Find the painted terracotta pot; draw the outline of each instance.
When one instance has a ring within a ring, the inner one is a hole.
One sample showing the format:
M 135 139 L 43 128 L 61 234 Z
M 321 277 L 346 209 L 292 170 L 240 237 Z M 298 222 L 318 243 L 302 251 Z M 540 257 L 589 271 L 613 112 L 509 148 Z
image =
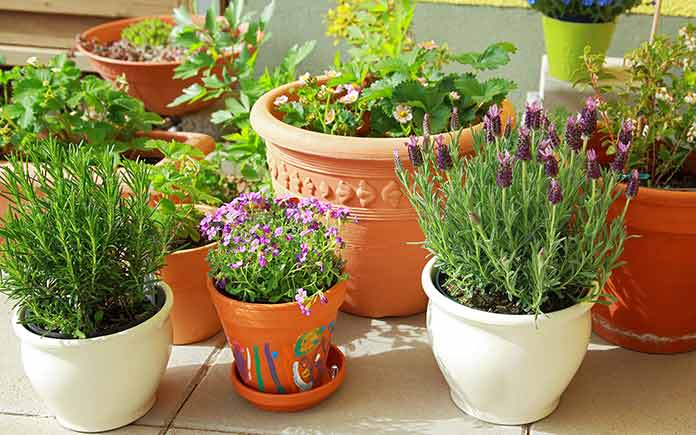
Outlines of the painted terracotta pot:
M 273 100 L 300 84 L 296 82 L 279 87 L 263 95 L 252 108 L 251 123 L 255 131 L 266 141 L 268 162 L 274 188 L 278 194 L 290 193 L 294 196 L 312 196 L 350 208 L 352 214 L 359 222 L 346 224 L 343 229 L 347 246 L 343 253 L 347 263 L 346 269 L 350 277 L 343 311 L 367 317 L 403 316 L 424 312 L 428 300 L 419 285 L 419 274 L 426 262 L 426 251 L 420 246 L 408 242 L 421 242 L 424 238 L 417 221 L 416 214 L 405 197 L 394 171 L 393 150 L 398 149 L 404 162 L 408 161 L 404 138 L 374 138 L 334 136 L 296 128 L 281 121 L 278 113 L 273 112 Z M 464 131 L 459 140 L 464 152 L 473 152 L 472 133 L 483 127 L 479 124 Z M 514 111 L 510 103 L 506 101 L 503 110 L 505 118 L 514 116 Z
M 173 78 L 175 69 L 181 64 L 177 61 L 165 62 L 142 62 L 118 60 L 97 55 L 89 51 L 78 42 L 75 47 L 86 56 L 94 69 L 105 79 L 114 82 L 118 76 L 124 75 L 128 85 L 128 93 L 132 96 L 141 100 L 147 109 L 162 115 L 180 115 L 200 110 L 213 104 L 217 100 L 200 101 L 190 104 L 184 104 L 174 107 L 167 107 L 171 102 L 183 93 L 183 89 L 196 83 L 200 83 L 200 76 L 182 80 Z M 95 39 L 101 42 L 111 42 L 121 38 L 121 31 L 130 24 L 150 18 L 157 18 L 174 25 L 173 19 L 169 16 L 147 16 L 118 20 L 98 25 L 83 32 L 81 36 L 87 40 Z
M 261 392 L 270 393 L 289 394 L 307 391 L 327 383 L 330 379 L 327 364 L 327 357 L 329 353 L 338 310 L 345 297 L 346 287 L 345 281 L 338 283 L 325 294 L 328 299 L 326 304 L 317 303 L 312 306 L 311 316 L 306 316 L 301 313 L 296 303 L 268 304 L 247 303 L 234 300 L 216 289 L 211 280 L 208 280 L 208 289 L 223 326 L 230 347 L 234 355 L 235 365 L 232 370 L 237 370 L 244 384 Z
M 632 201 L 625 220 L 628 233 L 641 236 L 626 241 L 622 258 L 627 263 L 614 271 L 605 289 L 617 299 L 610 305 L 597 304 L 593 309 L 593 330 L 608 341 L 633 350 L 654 353 L 672 353 L 696 350 L 696 284 L 693 273 L 696 267 L 696 192 L 641 188 L 638 194 Z M 624 196 L 611 207 L 614 216 L 620 213 L 624 205 Z

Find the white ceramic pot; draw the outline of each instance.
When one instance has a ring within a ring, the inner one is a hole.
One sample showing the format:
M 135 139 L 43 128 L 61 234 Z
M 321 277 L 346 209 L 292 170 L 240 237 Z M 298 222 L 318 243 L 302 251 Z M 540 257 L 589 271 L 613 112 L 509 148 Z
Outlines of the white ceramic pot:
M 59 423 L 66 428 L 82 432 L 100 432 L 124 426 L 136 420 L 148 412 L 155 402 L 156 391 L 169 359 L 171 349 L 172 331 L 169 317 L 173 302 L 172 292 L 166 284 L 160 283 L 166 295 L 164 306 L 155 315 L 139 325 L 120 332 L 100 337 L 84 339 L 58 339 L 39 336 L 18 323 L 20 312 L 16 309 L 13 318 L 14 331 L 21 341 L 21 354 L 25 372 L 36 392 L 56 416 Z
M 435 277 L 435 259 L 431 259 L 423 270 L 422 285 L 429 299 L 427 314 L 427 329 L 435 358 L 450 388 L 451 397 L 457 406 L 468 414 L 490 423 L 515 425 L 530 423 L 544 418 L 555 410 L 563 393 L 579 367 L 585 355 L 591 332 L 590 303 L 582 303 L 535 319 L 533 315 L 509 315 L 490 313 L 465 307 L 444 295 L 432 284 Z

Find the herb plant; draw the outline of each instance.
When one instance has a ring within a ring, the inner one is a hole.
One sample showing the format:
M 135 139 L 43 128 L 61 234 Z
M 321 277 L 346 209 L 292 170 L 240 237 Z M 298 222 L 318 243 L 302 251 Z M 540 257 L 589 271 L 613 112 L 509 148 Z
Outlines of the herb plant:
M 134 46 L 143 48 L 150 47 L 161 47 L 167 45 L 173 28 L 171 24 L 167 23 L 160 19 L 156 18 L 149 18 L 137 22 L 124 28 L 121 33 L 121 37 Z
M 609 222 L 609 209 L 621 194 L 616 184 L 623 178 L 625 154 L 617 155 L 611 169 L 600 169 L 595 151 L 587 148 L 587 142 L 596 125 L 596 106 L 590 101 L 581 114 L 568 119 L 565 133 L 561 137 L 538 104 L 528 105 L 524 122 L 516 132 L 502 127 L 497 106 L 491 106 L 484 122 L 485 135 L 475 135 L 476 155 L 468 158 L 461 155 L 456 136 L 447 145 L 440 138 L 419 143 L 414 136 L 406 143 L 414 173 L 403 167 L 396 153 L 396 171 L 417 214 L 425 236 L 425 247 L 438 258 L 437 267 L 441 274 L 441 290 L 459 303 L 477 309 L 505 314 L 542 314 L 562 309 L 583 301 L 601 301 L 601 290 L 614 268 L 620 265 L 619 257 L 625 240 L 624 217 L 628 206 L 638 189 L 638 172 L 632 172 L 625 194 L 627 199 L 622 212 Z M 622 136 L 630 148 L 630 130 Z M 456 119 L 452 129 L 457 130 Z
M 162 266 L 168 238 L 169 229 L 153 219 L 153 209 L 149 207 L 149 189 L 148 166 L 135 162 L 124 162 L 122 171 L 115 171 L 117 157 L 112 153 L 98 153 L 83 147 L 65 145 L 52 139 L 38 142 L 25 149 L 26 160 L 12 155 L 9 168 L 0 172 L 3 196 L 10 201 L 10 211 L 4 216 L 0 236 L 4 238 L 0 258 L 0 267 L 5 274 L 0 290 L 24 309 L 23 323 L 34 325 L 46 331 L 78 338 L 97 336 L 108 331 L 114 332 L 152 315 L 158 309 L 150 302 L 153 295 L 153 274 Z M 27 165 L 27 161 L 40 162 L 34 171 Z M 123 194 L 124 182 L 129 192 L 128 196 Z
M 680 29 L 677 38 L 659 36 L 652 42 L 643 43 L 640 47 L 626 55 L 628 77 L 621 86 L 611 87 L 599 81 L 607 75 L 602 70 L 603 60 L 602 56 L 586 54 L 585 59 L 588 72 L 588 80 L 600 102 L 601 131 L 605 136 L 609 154 L 617 153 L 616 138 L 622 128 L 617 119 L 629 119 L 637 133 L 627 165 L 638 170 L 648 186 L 661 187 L 696 187 L 696 180 L 693 176 L 693 168 L 688 170 L 689 157 L 696 148 L 696 26 L 690 24 Z
M 556 19 L 564 21 L 592 23 L 607 23 L 612 22 L 620 15 L 643 3 L 644 0 L 563 0 L 528 0 L 529 6 L 547 16 Z
M 216 240 L 220 243 L 209 252 L 208 259 L 215 285 L 221 291 L 240 301 L 259 303 L 282 303 L 296 301 L 303 313 L 309 315 L 311 306 L 317 299 L 324 301 L 324 293 L 345 276 L 339 250 L 345 246 L 340 234 L 340 225 L 349 215 L 348 209 L 333 206 L 313 198 L 305 198 L 298 201 L 289 197 L 272 199 L 264 193 L 252 192 L 241 195 L 201 221 L 201 230 L 209 240 Z
M 145 110 L 142 102 L 113 87 L 110 83 L 95 76 L 83 76 L 75 63 L 64 55 L 58 55 L 50 60 L 47 66 L 34 63 L 14 68 L 10 71 L 8 83 L 12 88 L 12 93 L 0 110 L 0 142 L 22 150 L 24 143 L 32 143 L 41 136 L 53 136 L 62 141 L 76 143 L 85 142 L 97 147 L 113 146 L 115 152 L 141 147 L 146 139 L 134 137 L 137 131 L 150 131 L 153 125 L 161 124 L 162 120 L 158 115 Z

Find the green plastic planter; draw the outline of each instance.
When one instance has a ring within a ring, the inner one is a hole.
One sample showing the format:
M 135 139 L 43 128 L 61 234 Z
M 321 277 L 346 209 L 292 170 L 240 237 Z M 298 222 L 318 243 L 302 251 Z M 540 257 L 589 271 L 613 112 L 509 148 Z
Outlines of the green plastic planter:
M 617 22 L 603 23 L 582 23 L 558 20 L 546 16 L 542 16 L 546 50 L 548 58 L 550 75 L 555 78 L 566 81 L 572 81 L 576 72 L 582 70 L 584 67 L 582 58 L 585 46 L 590 45 L 593 53 L 606 54 L 610 44 Z

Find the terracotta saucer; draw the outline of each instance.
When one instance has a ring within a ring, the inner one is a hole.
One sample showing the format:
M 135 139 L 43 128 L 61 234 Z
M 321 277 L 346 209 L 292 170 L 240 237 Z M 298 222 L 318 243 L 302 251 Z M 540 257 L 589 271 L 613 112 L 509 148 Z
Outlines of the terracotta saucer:
M 308 391 L 290 394 L 278 394 L 264 393 L 249 387 L 243 383 L 234 364 L 232 365 L 231 376 L 232 383 L 239 394 L 255 406 L 263 410 L 279 412 L 292 412 L 299 411 L 310 408 L 318 404 L 337 390 L 344 380 L 346 371 L 345 366 L 345 357 L 341 350 L 336 346 L 332 345 L 328 355 L 327 362 L 327 367 L 338 366 L 338 371 L 335 377 L 327 383 Z

